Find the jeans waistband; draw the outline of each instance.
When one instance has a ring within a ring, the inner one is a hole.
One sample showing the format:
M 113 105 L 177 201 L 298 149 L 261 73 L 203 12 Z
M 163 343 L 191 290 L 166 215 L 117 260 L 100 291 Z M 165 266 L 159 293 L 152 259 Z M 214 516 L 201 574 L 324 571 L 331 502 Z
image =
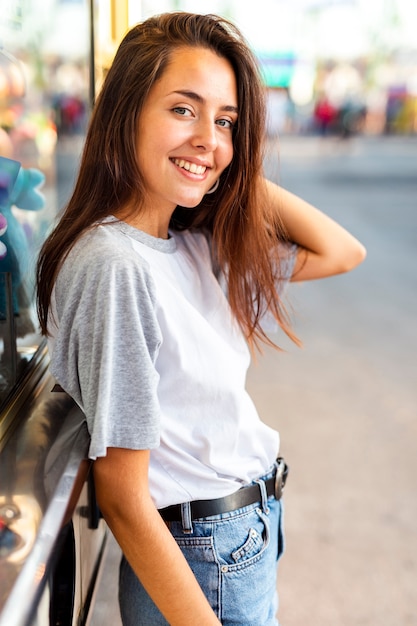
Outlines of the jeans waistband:
M 190 502 L 191 516 L 191 520 L 227 513 L 255 503 L 261 500 L 262 495 L 259 484 L 253 484 L 242 487 L 232 494 L 224 497 L 210 500 L 198 500 Z M 283 458 L 279 457 L 276 461 L 276 468 L 271 477 L 265 480 L 265 484 L 266 492 L 268 497 L 273 496 L 278 500 L 281 498 L 288 474 L 289 468 Z M 182 517 L 181 512 L 182 508 L 181 504 L 168 506 L 158 511 L 166 522 L 172 522 L 181 521 Z

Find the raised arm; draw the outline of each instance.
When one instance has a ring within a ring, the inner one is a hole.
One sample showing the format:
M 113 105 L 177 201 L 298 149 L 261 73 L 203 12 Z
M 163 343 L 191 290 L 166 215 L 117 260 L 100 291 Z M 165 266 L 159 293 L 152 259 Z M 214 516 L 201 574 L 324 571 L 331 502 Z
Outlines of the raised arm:
M 98 503 L 104 517 L 120 546 L 126 558 L 153 600 L 171 626 L 193 626 L 200 624 L 211 626 L 219 626 L 220 624 L 203 593 L 193 573 L 151 499 L 148 488 L 149 451 L 108 448 L 106 457 L 98 458 L 94 464 L 94 474 Z
M 268 198 L 276 208 L 280 215 L 290 239 L 299 245 L 300 249 L 291 281 L 301 281 L 322 278 L 350 271 L 362 262 L 367 254 L 363 245 L 345 229 L 329 217 L 305 201 L 288 191 L 269 181 L 265 181 L 266 185 Z

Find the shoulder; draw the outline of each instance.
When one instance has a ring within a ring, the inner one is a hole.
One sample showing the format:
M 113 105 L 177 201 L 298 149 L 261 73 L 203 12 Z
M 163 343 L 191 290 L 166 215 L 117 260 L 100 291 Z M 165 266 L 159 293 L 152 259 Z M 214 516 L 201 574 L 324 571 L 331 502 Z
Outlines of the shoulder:
M 126 235 L 112 223 L 94 225 L 91 229 L 82 234 L 80 238 L 76 241 L 69 254 L 68 257 L 73 262 L 85 262 L 90 259 L 101 261 L 115 261 L 125 259 L 137 259 L 145 264 L 144 260 L 133 247 L 131 239 Z
M 123 291 L 140 294 L 146 293 L 152 297 L 153 285 L 148 263 L 133 246 L 129 238 L 110 224 L 104 224 L 95 226 L 82 235 L 73 246 L 60 269 L 56 282 L 56 293 L 58 301 L 63 297 L 66 301 L 70 293 L 74 297 L 78 298 L 87 292 L 98 295 L 108 293 L 119 294 Z
M 63 265 L 63 273 L 73 275 L 75 270 L 81 274 L 96 275 L 112 272 L 137 272 L 146 273 L 149 268 L 148 263 L 133 246 L 131 239 L 111 224 L 99 224 L 86 232 L 76 241 Z

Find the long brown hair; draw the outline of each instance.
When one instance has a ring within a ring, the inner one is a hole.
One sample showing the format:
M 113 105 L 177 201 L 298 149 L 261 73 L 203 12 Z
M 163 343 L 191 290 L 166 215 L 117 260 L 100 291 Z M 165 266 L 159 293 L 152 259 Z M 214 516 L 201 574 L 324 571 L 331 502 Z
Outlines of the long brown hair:
M 238 91 L 238 120 L 233 136 L 234 152 L 232 162 L 222 174 L 219 187 L 215 193 L 205 196 L 198 207 L 192 211 L 176 207 L 170 226 L 175 229 L 200 228 L 210 232 L 217 261 L 228 277 L 228 294 L 232 310 L 251 346 L 258 345 L 260 340 L 272 344 L 261 327 L 260 320 L 266 309 L 270 309 L 283 330 L 295 341 L 285 310 L 276 291 L 279 269 L 277 240 L 285 238 L 277 213 L 268 206 L 261 182 L 266 111 L 264 89 L 259 76 L 257 63 L 247 43 L 235 25 L 222 17 L 178 12 L 155 16 L 132 28 L 126 35 L 120 45 L 94 107 L 86 139 L 78 176 L 73 193 L 60 220 L 42 247 L 38 261 L 37 274 L 38 314 L 42 332 L 47 335 L 47 323 L 52 291 L 58 271 L 72 246 L 82 233 L 98 221 L 126 206 L 140 206 L 144 193 L 143 179 L 137 166 L 136 145 L 138 122 L 143 105 L 152 86 L 161 76 L 176 48 L 188 46 L 209 48 L 230 62 L 235 72 Z

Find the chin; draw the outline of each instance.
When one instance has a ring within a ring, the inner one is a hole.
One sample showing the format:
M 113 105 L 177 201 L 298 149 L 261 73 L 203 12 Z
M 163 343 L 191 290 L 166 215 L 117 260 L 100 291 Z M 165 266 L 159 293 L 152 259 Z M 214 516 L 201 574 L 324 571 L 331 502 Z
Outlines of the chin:
M 204 196 L 205 195 L 202 195 L 198 198 L 191 199 L 189 198 L 181 200 L 183 201 L 178 202 L 178 205 L 186 209 L 193 209 L 199 206 Z

